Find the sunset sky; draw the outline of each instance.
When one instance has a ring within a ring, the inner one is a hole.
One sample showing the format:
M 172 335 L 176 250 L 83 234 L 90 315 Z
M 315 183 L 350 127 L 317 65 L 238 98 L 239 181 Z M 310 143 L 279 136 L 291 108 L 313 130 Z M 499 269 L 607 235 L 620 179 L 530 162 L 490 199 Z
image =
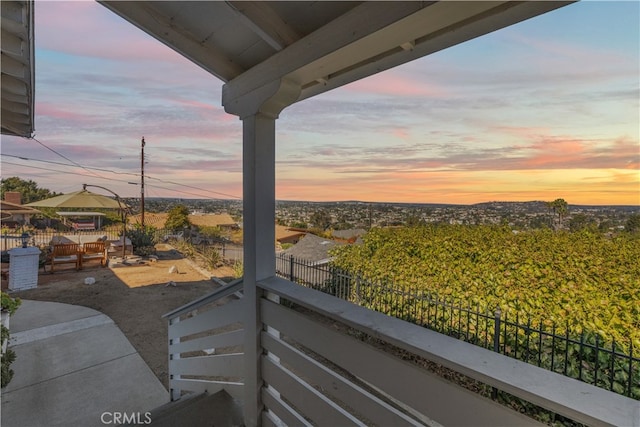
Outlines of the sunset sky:
M 599 2 L 583 1 L 291 106 L 277 120 L 277 198 L 283 200 L 347 200 L 468 204 L 487 201 L 551 200 L 562 197 L 571 204 L 609 204 L 640 205 L 640 2 Z M 124 197 L 138 197 L 140 174 L 140 138 L 146 137 L 146 197 L 242 198 L 241 122 L 221 107 L 222 82 L 95 2 L 35 2 L 36 81 L 35 141 L 2 135 L 1 177 L 18 176 L 56 192 L 80 191 L 82 183 L 106 186 Z

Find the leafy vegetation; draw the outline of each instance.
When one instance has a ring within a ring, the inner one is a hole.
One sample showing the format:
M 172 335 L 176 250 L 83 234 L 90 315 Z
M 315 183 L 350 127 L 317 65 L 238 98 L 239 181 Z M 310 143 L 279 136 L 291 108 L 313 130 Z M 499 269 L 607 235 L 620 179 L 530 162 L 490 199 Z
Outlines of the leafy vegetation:
M 36 182 L 29 180 L 24 180 L 18 177 L 11 177 L 0 180 L 0 198 L 4 200 L 5 192 L 20 192 L 21 194 L 22 204 L 25 204 L 45 199 L 59 195 L 60 193 L 51 192 L 51 190 L 39 188 Z
M 497 308 L 513 317 L 517 314 L 548 327 L 562 325 L 572 333 L 590 332 L 599 335 L 603 341 L 616 341 L 619 349 L 640 348 L 640 262 L 640 239 L 624 232 L 614 238 L 586 230 L 570 233 L 542 229 L 514 234 L 508 227 L 488 226 L 457 226 L 441 225 L 410 228 L 374 229 L 364 237 L 364 244 L 338 247 L 335 251 L 335 265 L 369 282 L 394 284 L 467 301 L 486 312 L 492 312 Z M 566 333 L 560 326 L 556 333 Z
M 134 254 L 141 256 L 145 256 L 156 253 L 155 246 L 157 242 L 156 235 L 156 228 L 148 226 L 135 225 L 137 226 L 127 232 L 127 236 L 131 241 Z
M 636 399 L 640 399 L 640 371 L 637 367 L 637 351 L 640 341 L 640 237 L 626 232 L 612 238 L 585 228 L 576 233 L 559 232 L 546 229 L 514 234 L 508 227 L 486 226 L 441 226 L 372 230 L 364 239 L 364 244 L 338 247 L 332 268 L 341 273 L 339 277 L 334 273 L 325 290 L 335 295 L 335 288 L 346 289 L 351 299 L 367 307 L 491 349 L 510 356 Z M 350 278 L 344 281 L 344 270 Z
M 628 217 L 628 218 L 625 225 L 625 231 L 629 232 L 630 233 L 640 233 L 640 214 L 633 214 Z
M 189 216 L 189 211 L 187 207 L 183 205 L 177 205 L 171 209 L 168 213 L 167 219 L 165 223 L 165 228 L 173 231 L 177 230 L 181 230 L 191 226 L 188 216 Z
M 221 239 L 223 236 L 220 227 L 216 226 L 199 226 L 198 229 L 199 233 L 204 237 L 212 240 Z
M 188 258 L 202 261 L 207 267 L 215 269 L 225 262 L 216 248 L 208 246 L 200 250 L 187 241 L 181 240 L 175 240 L 171 243 L 181 253 Z
M 1 292 L 0 296 L 1 298 L 0 303 L 1 311 L 9 313 L 11 315 L 13 315 L 17 309 L 18 309 L 22 302 L 20 298 L 14 298 L 5 292 Z
M 3 323 L 0 327 L 0 343 L 2 344 L 1 365 L 0 369 L 1 381 L 0 387 L 3 388 L 7 386 L 13 377 L 14 372 L 10 367 L 13 362 L 15 361 L 16 355 L 14 351 L 7 348 L 5 351 L 5 343 L 9 340 L 10 334 L 9 330 Z M 13 315 L 22 302 L 19 298 L 13 298 L 8 294 L 4 292 L 1 292 L 1 311 L 9 315 Z

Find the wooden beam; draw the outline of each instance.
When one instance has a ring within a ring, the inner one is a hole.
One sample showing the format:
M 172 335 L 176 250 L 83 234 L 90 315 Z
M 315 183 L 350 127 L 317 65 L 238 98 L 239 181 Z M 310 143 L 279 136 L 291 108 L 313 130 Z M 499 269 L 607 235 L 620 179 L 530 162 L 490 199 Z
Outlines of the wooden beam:
M 299 34 L 280 17 L 267 2 L 245 1 L 230 1 L 226 3 L 237 13 L 245 25 L 246 25 L 272 47 L 277 51 L 281 51 L 301 38 Z
M 470 39 L 571 3 L 571 1 L 519 2 L 497 1 L 484 1 L 454 2 L 441 1 L 432 3 L 416 2 L 367 2 L 355 8 L 247 71 L 223 87 L 223 104 L 269 82 L 284 77 L 300 85 L 305 90 L 300 99 L 320 93 Z M 335 77 L 342 77 L 334 83 L 330 81 Z M 430 42 L 421 49 L 420 43 Z M 383 61 L 383 67 L 378 66 Z
M 275 54 L 223 86 L 223 105 L 232 100 L 290 74 L 343 48 L 419 10 L 425 6 L 420 2 L 366 2 L 353 9 L 283 50 Z M 319 73 L 315 78 L 319 78 L 328 73 Z
M 322 82 L 310 82 L 302 87 L 301 95 L 298 101 L 312 97 L 319 94 L 392 68 L 458 44 L 489 33 L 569 4 L 575 1 L 538 1 L 534 2 L 508 2 L 496 8 L 467 19 L 418 38 L 401 44 L 377 55 L 366 59 L 349 67 L 326 76 Z M 451 5 L 460 2 L 450 2 Z
M 210 45 L 204 47 L 200 41 L 195 39 L 189 34 L 172 24 L 171 18 L 157 11 L 151 2 L 98 1 L 103 5 L 126 20 L 181 54 L 207 71 L 226 82 L 242 74 L 245 70 L 233 61 L 222 51 Z M 187 2 L 183 7 L 189 7 Z

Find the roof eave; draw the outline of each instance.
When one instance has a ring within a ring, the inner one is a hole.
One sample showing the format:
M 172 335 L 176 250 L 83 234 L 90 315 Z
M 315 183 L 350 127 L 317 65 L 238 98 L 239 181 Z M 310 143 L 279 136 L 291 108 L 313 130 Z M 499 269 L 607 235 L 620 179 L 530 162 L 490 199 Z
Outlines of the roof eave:
M 31 138 L 34 132 L 35 63 L 34 34 L 34 1 L 2 1 L 2 56 L 1 67 L 2 75 L 1 134 Z

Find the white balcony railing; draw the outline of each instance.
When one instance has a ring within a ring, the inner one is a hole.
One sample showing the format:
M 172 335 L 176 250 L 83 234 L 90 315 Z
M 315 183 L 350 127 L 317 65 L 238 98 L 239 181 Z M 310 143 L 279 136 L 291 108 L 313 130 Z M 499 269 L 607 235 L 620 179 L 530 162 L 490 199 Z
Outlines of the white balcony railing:
M 206 391 L 211 394 L 224 389 L 235 398 L 242 399 L 243 356 L 242 349 L 243 339 L 241 298 L 242 281 L 238 280 L 186 305 L 164 315 L 169 321 L 168 335 L 169 341 L 169 386 L 172 400 L 178 400 L 183 392 L 192 393 L 202 393 Z
M 262 349 L 259 366 L 261 385 L 255 392 L 260 394 L 262 425 L 520 425 L 536 425 L 534 420 L 430 372 L 423 364 L 433 362 L 456 373 L 511 394 L 573 420 L 589 425 L 640 426 L 640 402 L 616 394 L 513 359 L 295 284 L 284 279 L 273 277 L 258 283 L 259 308 L 262 330 L 258 336 Z M 180 394 L 179 390 L 210 393 L 223 389 L 241 400 L 241 355 L 236 348 L 242 343 L 243 329 L 239 325 L 243 300 L 235 299 L 189 318 L 186 313 L 196 308 L 201 312 L 206 305 L 240 291 L 242 283 L 236 283 L 166 316 L 170 318 L 170 382 L 173 395 Z M 203 349 L 216 347 L 216 354 L 202 355 Z

